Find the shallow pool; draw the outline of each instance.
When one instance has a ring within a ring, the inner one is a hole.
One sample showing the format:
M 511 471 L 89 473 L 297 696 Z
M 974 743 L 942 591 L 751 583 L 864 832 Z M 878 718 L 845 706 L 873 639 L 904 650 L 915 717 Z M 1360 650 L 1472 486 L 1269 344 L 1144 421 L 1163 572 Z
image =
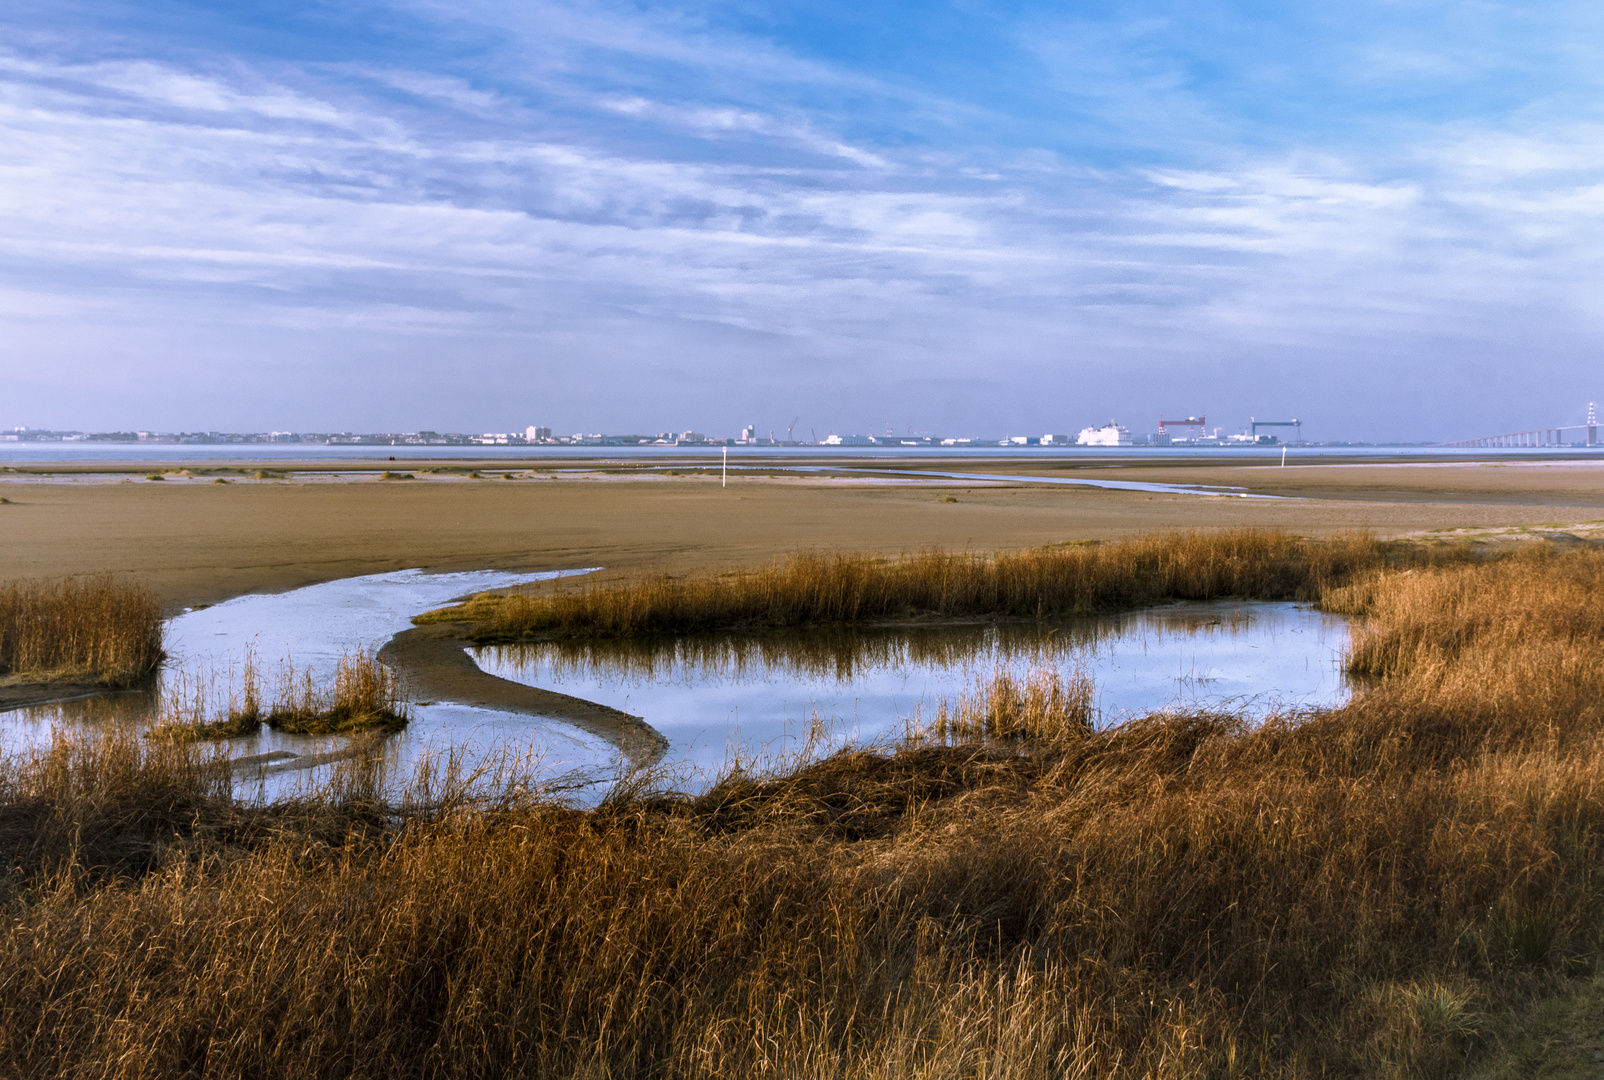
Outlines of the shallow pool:
M 1340 667 L 1348 639 L 1347 621 L 1295 603 L 1191 603 L 1070 621 L 809 631 L 757 636 L 706 636 L 653 643 L 539 644 L 477 648 L 472 653 L 486 672 L 603 703 L 644 718 L 671 741 L 668 758 L 716 769 L 733 753 L 779 755 L 821 725 L 836 742 L 896 737 L 910 719 L 931 717 L 942 699 L 952 700 L 1001 670 L 1017 676 L 1045 668 L 1090 676 L 1101 724 L 1163 709 L 1225 708 L 1253 716 L 1338 705 L 1350 692 Z

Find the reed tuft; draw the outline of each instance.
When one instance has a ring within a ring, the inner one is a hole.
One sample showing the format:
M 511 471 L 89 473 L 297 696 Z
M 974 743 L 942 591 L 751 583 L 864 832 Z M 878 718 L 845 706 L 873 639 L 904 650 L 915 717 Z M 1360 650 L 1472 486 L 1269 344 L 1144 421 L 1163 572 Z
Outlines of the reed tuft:
M 79 680 L 111 686 L 126 686 L 150 674 L 163 658 L 161 606 L 149 591 L 105 577 L 51 582 L 16 582 L 0 585 L 0 675 L 13 675 L 39 680 Z
M 1095 730 L 1097 717 L 1093 681 L 1081 670 L 1064 675 L 1055 668 L 1039 668 L 1022 677 L 1000 667 L 988 677 L 976 676 L 971 686 L 953 701 L 941 700 L 931 721 L 924 723 L 914 717 L 907 726 L 910 742 L 955 745 L 984 743 L 996 745 L 1060 742 L 1086 736 Z
M 205 677 L 181 671 L 171 672 L 164 678 L 162 712 L 146 734 L 150 738 L 182 743 L 247 737 L 259 734 L 265 718 L 261 703 L 260 677 L 254 648 L 246 645 L 240 682 L 236 684 L 234 670 L 229 671 L 226 687 L 226 703 L 221 710 L 213 708 L 213 702 L 222 696 L 217 689 L 218 678 L 214 671 Z
M 355 651 L 344 654 L 339 660 L 332 688 L 317 687 L 308 671 L 297 677 L 292 661 L 281 666 L 279 697 L 266 717 L 266 723 L 275 730 L 298 734 L 334 734 L 367 731 L 400 731 L 411 720 L 399 674 L 378 661 L 372 653 Z

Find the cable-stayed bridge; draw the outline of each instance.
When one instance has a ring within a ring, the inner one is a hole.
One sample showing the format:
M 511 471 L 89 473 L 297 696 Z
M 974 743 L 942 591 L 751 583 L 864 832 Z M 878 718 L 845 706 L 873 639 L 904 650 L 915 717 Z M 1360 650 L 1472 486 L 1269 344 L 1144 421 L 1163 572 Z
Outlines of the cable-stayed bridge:
M 1594 404 L 1590 402 L 1586 423 L 1579 425 L 1566 425 L 1493 435 L 1439 444 L 1450 447 L 1506 448 L 1525 447 L 1554 447 L 1580 445 L 1591 447 L 1598 446 L 1598 428 Z M 1567 437 L 1568 432 L 1578 432 L 1581 436 L 1580 440 Z

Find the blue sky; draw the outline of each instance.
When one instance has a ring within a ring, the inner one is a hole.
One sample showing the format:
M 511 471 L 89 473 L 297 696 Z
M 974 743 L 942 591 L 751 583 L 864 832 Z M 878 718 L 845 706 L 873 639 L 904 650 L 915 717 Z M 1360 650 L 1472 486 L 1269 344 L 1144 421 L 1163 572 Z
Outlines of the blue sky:
M 502 430 L 539 422 L 566 431 L 783 429 L 960 433 L 1068 432 L 1110 418 L 1149 431 L 1160 413 L 1203 412 L 1230 429 L 1256 417 L 1298 415 L 1312 438 L 1433 440 L 1578 421 L 1603 390 L 1604 8 L 1580 3 L 857 3 L 625 4 L 576 2 L 134 3 L 15 0 L 0 11 L 0 426 Z

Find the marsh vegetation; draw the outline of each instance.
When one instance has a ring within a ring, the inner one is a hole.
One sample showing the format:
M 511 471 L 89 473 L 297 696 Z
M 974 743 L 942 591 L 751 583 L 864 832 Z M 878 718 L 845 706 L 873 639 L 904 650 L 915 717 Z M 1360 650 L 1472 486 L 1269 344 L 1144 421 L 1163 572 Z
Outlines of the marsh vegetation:
M 1363 533 L 1315 541 L 1270 530 L 1167 533 L 1111 543 L 1080 544 L 993 554 L 930 550 L 891 561 L 856 555 L 802 552 L 755 571 L 653 576 L 548 589 L 536 594 L 482 595 L 460 606 L 428 614 L 418 621 L 467 621 L 480 642 L 503 642 L 543 636 L 592 637 L 697 633 L 730 628 L 782 627 L 924 617 L 1051 618 L 1125 609 L 1174 600 L 1250 599 L 1315 601 L 1327 588 L 1386 566 L 1425 565 L 1470 557 L 1467 549 L 1388 544 Z
M 147 733 L 147 737 L 179 742 L 239 738 L 257 735 L 264 724 L 279 732 L 308 735 L 347 734 L 370 731 L 392 732 L 404 729 L 410 717 L 400 677 L 365 650 L 348 650 L 339 658 L 332 682 L 319 685 L 308 670 L 298 672 L 291 658 L 278 666 L 278 694 L 270 705 L 264 705 L 262 682 L 254 652 L 247 648 L 238 682 L 232 670 L 225 676 L 178 671 L 171 673 L 162 697 L 161 713 Z
M 16 582 L 0 585 L 0 675 L 39 681 L 81 681 L 113 687 L 130 685 L 150 674 L 163 659 L 161 607 L 153 595 L 142 588 L 103 577 L 50 582 Z
M 332 685 L 319 687 L 308 671 L 297 677 L 293 664 L 287 661 L 281 669 L 279 698 L 264 720 L 272 729 L 293 734 L 341 734 L 375 730 L 391 732 L 402 730 L 410 719 L 399 674 L 378 661 L 370 651 L 347 651 L 338 661 Z
M 897 742 L 732 769 L 702 793 L 673 793 L 650 773 L 624 777 L 600 805 L 584 810 L 517 772 L 476 786 L 447 767 L 424 772 L 405 796 L 383 801 L 374 760 L 346 762 L 318 796 L 263 805 L 238 801 L 210 747 L 81 735 L 0 765 L 0 906 L 0 1072 L 24 1077 L 166 1075 L 661 1077 L 1451 1076 L 1495 1040 L 1509 1013 L 1592 970 L 1599 958 L 1604 856 L 1604 621 L 1596 610 L 1604 553 L 1535 548 L 1498 558 L 1389 552 L 1377 546 L 1308 597 L 1359 616 L 1351 662 L 1375 683 L 1343 707 L 1249 724 L 1229 713 L 1164 712 L 1098 731 L 1077 719 L 1084 692 L 1068 671 L 982 685 Z

